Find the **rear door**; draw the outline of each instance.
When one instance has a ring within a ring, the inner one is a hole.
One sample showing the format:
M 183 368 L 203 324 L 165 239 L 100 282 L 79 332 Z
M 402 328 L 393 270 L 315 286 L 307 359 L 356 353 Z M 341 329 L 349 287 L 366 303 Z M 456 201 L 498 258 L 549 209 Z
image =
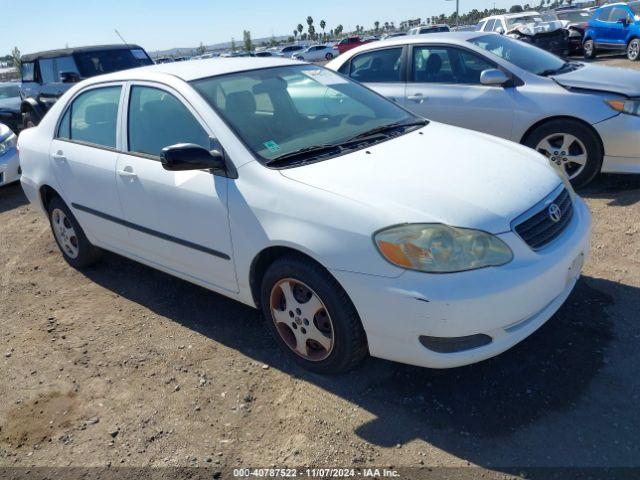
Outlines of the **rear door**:
M 121 224 L 123 213 L 115 186 L 115 172 L 120 141 L 118 130 L 119 117 L 118 112 L 124 88 L 120 82 L 87 88 L 76 95 L 68 105 L 61 119 L 50 148 L 51 163 L 55 176 L 62 191 L 63 198 L 73 211 L 83 228 L 91 238 L 97 239 L 100 245 L 117 250 L 128 250 L 128 236 L 126 228 Z
M 368 51 L 357 55 L 351 59 L 348 75 L 353 79 L 365 84 L 379 93 L 393 101 L 403 104 L 406 86 L 406 47 L 399 46 Z
M 417 45 L 412 47 L 409 53 L 409 69 L 404 106 L 417 114 L 433 120 L 491 134 L 505 138 L 511 138 L 514 112 L 513 89 L 496 86 L 485 86 L 480 83 L 481 71 L 497 67 L 491 61 L 463 48 L 441 45 Z
M 203 170 L 169 172 L 163 168 L 160 159 L 162 148 L 181 143 L 193 143 L 209 149 L 213 148 L 211 133 L 197 113 L 183 97 L 168 87 L 158 84 L 138 82 L 131 84 L 123 111 L 126 115 L 122 130 L 123 150 L 118 160 L 115 180 L 135 254 L 145 260 L 193 279 L 198 282 L 232 291 L 238 290 L 233 259 L 227 205 L 228 178 Z

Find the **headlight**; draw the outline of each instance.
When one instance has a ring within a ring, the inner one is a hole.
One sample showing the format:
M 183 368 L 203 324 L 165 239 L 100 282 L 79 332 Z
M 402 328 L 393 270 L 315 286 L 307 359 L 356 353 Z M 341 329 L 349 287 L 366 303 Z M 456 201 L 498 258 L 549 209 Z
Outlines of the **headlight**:
M 450 273 L 503 265 L 511 261 L 513 257 L 512 251 L 502 240 L 488 233 L 476 230 L 450 227 L 442 224 L 409 224 L 392 227 L 378 232 L 373 236 L 376 245 L 383 257 L 391 263 L 399 267 L 433 273 Z
M 0 141 L 0 155 L 2 155 L 7 151 L 12 148 L 14 148 L 17 144 L 17 139 L 16 135 L 12 133 L 9 137 L 2 141 Z
M 640 116 L 640 100 L 607 100 L 606 103 L 613 109 L 620 112 L 636 116 Z

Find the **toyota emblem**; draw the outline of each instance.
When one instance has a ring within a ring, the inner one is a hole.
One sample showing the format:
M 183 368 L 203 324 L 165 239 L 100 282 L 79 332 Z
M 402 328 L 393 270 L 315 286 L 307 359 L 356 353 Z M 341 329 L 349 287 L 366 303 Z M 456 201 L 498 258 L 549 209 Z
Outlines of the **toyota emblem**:
M 554 223 L 556 223 L 560 221 L 562 217 L 562 211 L 560 207 L 556 204 L 554 203 L 548 207 L 548 211 L 549 217 Z

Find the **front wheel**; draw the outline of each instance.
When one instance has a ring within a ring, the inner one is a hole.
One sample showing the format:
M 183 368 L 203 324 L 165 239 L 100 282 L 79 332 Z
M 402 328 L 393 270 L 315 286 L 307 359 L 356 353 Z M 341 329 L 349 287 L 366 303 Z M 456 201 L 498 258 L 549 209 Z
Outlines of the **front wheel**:
M 330 60 L 334 58 L 333 54 L 332 53 L 328 53 L 325 55 L 325 59 L 328 60 Z
M 54 197 L 49 203 L 48 210 L 50 225 L 57 244 L 66 262 L 73 267 L 78 269 L 86 267 L 94 263 L 99 257 L 100 250 L 89 242 L 84 232 L 78 223 L 73 214 L 64 202 L 60 197 Z
M 637 61 L 640 57 L 640 39 L 635 38 L 630 41 L 627 47 L 627 58 L 631 61 Z
M 262 281 L 261 296 L 261 306 L 264 316 L 275 339 L 294 360 L 307 369 L 320 373 L 336 373 L 346 371 L 352 368 L 364 358 L 368 352 L 365 334 L 354 306 L 346 293 L 333 277 L 320 266 L 303 257 L 287 256 L 276 260 L 267 270 Z
M 596 49 L 593 40 L 589 39 L 584 42 L 583 46 L 584 54 L 584 58 L 590 60 L 596 58 Z
M 552 120 L 538 127 L 525 139 L 524 144 L 537 151 L 547 157 L 549 161 L 561 167 L 574 188 L 584 187 L 599 173 L 602 163 L 602 152 L 598 138 L 594 132 L 579 122 L 571 120 Z

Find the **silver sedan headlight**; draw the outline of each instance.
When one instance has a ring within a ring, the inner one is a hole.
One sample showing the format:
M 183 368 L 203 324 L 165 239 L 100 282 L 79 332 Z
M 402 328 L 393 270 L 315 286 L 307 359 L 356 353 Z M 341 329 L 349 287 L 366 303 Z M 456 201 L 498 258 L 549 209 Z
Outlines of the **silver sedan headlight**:
M 379 251 L 386 260 L 399 267 L 431 273 L 451 273 L 472 270 L 492 266 L 504 265 L 512 260 L 513 254 L 508 245 L 494 235 L 482 231 L 452 227 L 441 224 L 406 224 L 381 230 L 374 235 L 374 241 Z
M 0 155 L 3 155 L 4 153 L 17 145 L 17 136 L 14 134 L 12 134 L 4 140 L 0 141 Z
M 640 116 L 640 100 L 634 99 L 628 100 L 607 100 L 606 103 L 613 109 L 619 112 L 629 114 L 629 115 Z

